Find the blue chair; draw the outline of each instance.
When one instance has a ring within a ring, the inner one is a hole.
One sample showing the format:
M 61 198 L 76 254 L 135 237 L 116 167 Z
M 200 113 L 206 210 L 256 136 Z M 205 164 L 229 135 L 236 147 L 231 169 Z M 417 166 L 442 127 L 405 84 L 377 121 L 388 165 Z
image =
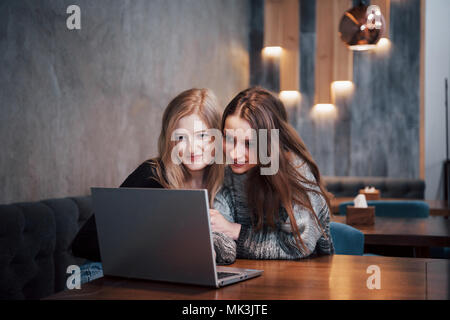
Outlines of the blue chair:
M 334 246 L 336 254 L 347 255 L 363 255 L 364 251 L 364 234 L 357 229 L 345 224 L 334 222 L 330 222 L 330 232 Z
M 429 217 L 429 206 L 426 202 L 422 201 L 414 200 L 394 200 L 390 201 L 384 200 L 377 200 L 375 201 L 367 201 L 369 206 L 375 206 L 375 215 L 382 217 L 391 217 L 414 218 L 425 218 Z M 352 206 L 354 205 L 353 201 L 340 203 L 339 206 L 339 215 L 346 215 L 347 206 Z

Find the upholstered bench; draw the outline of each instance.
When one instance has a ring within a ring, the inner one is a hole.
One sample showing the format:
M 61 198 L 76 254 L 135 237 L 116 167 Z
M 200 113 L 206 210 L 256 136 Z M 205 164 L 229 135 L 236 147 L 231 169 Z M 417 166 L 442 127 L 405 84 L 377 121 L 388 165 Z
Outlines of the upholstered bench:
M 419 179 L 406 179 L 382 177 L 349 177 L 325 176 L 323 178 L 328 191 L 332 193 L 336 197 L 355 197 L 359 192 L 359 190 L 367 186 L 372 186 L 381 191 L 381 198 L 395 198 L 418 199 L 424 199 L 425 185 L 424 181 Z
M 67 269 L 69 265 L 83 266 L 88 261 L 72 256 L 71 244 L 81 226 L 92 215 L 90 195 L 82 197 L 72 197 L 57 199 L 51 199 L 35 202 L 18 203 L 5 205 L 0 205 L 0 299 L 39 299 L 65 289 L 68 276 Z

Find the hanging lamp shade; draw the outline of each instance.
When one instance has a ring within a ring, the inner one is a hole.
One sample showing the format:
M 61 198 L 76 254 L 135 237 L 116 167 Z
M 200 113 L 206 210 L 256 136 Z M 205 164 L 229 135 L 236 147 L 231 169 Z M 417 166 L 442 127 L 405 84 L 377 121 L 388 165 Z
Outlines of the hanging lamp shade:
M 351 50 L 359 51 L 368 50 L 375 48 L 377 43 L 384 34 L 385 28 L 385 20 L 381 12 L 380 8 L 376 5 L 367 6 L 363 5 L 359 5 L 348 10 L 344 13 L 339 25 L 339 33 L 342 40 Z

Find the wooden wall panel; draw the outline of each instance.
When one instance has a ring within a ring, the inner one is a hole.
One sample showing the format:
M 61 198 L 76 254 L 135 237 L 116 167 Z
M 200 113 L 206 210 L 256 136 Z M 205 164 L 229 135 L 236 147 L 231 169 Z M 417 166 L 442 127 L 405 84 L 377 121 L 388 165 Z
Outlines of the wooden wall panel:
M 283 15 L 282 24 L 282 48 L 283 48 L 281 60 L 280 73 L 280 90 L 299 91 L 299 0 L 282 0 L 282 17 Z
M 281 21 L 283 20 L 282 13 L 282 0 L 265 0 L 264 5 L 264 47 L 281 46 L 282 40 L 282 26 Z
M 346 47 L 345 43 L 341 39 L 339 33 L 339 24 L 344 13 L 344 12 L 352 7 L 352 0 L 334 0 L 333 3 L 332 19 L 333 25 L 333 31 L 331 35 L 333 40 L 333 81 L 353 81 L 353 52 Z
M 333 49 L 334 45 L 333 40 L 333 32 L 337 32 L 333 25 L 333 19 L 330 19 L 330 14 L 333 10 L 333 2 L 336 0 L 316 0 L 316 55 L 315 78 L 315 104 L 327 104 L 331 103 L 331 93 L 330 86 L 333 79 Z

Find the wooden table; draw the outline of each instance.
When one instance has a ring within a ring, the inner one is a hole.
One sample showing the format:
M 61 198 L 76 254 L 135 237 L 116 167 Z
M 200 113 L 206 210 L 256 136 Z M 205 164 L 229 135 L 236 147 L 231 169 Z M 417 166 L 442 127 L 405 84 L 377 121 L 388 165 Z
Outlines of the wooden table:
M 353 226 L 364 233 L 365 237 L 365 244 L 382 245 L 413 246 L 411 247 L 450 247 L 450 220 L 440 216 L 431 216 L 427 218 L 403 218 L 375 217 L 375 224 L 372 226 Z M 336 222 L 345 223 L 347 216 L 331 215 L 331 220 Z
M 217 299 L 223 300 L 236 299 L 250 300 L 283 299 L 427 299 L 450 299 L 449 281 L 450 263 L 444 260 L 381 257 L 377 256 L 356 256 L 332 255 L 294 261 L 266 260 L 238 260 L 232 267 L 260 269 L 265 270 L 262 276 L 218 289 L 196 286 L 111 277 L 105 277 L 83 285 L 80 290 L 62 291 L 46 299 L 174 299 L 194 300 Z M 381 277 L 381 289 L 368 289 L 367 280 L 372 275 L 367 273 L 367 268 L 372 265 L 379 266 Z
M 430 210 L 430 215 L 435 216 L 446 216 L 446 217 L 450 216 L 450 207 L 446 201 L 434 200 L 423 200 L 417 199 L 420 201 L 424 201 L 429 204 Z M 331 199 L 331 211 L 335 214 L 339 212 L 339 204 L 343 202 L 353 201 L 355 197 L 339 197 L 337 198 Z M 412 199 L 404 199 L 384 198 L 379 199 L 385 201 L 397 201 L 414 200 Z

